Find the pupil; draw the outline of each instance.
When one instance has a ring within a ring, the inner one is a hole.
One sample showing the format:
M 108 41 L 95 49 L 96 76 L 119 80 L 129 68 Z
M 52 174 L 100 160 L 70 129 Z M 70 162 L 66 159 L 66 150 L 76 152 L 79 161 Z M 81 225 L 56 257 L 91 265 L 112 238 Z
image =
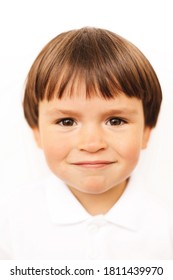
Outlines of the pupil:
M 111 122 L 112 125 L 119 125 L 120 124 L 120 120 L 116 119 L 112 119 Z
M 64 121 L 64 125 L 68 126 L 72 126 L 73 125 L 73 121 L 71 120 L 67 120 L 69 119 L 65 120 Z

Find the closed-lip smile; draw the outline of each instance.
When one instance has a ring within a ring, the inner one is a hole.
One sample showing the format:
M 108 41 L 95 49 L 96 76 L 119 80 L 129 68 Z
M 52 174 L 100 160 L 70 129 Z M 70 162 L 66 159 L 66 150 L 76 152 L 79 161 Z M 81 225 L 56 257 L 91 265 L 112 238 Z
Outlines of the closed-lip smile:
M 107 166 L 115 162 L 112 161 L 98 160 L 96 161 L 87 161 L 75 162 L 71 164 L 81 167 L 88 168 L 99 168 Z

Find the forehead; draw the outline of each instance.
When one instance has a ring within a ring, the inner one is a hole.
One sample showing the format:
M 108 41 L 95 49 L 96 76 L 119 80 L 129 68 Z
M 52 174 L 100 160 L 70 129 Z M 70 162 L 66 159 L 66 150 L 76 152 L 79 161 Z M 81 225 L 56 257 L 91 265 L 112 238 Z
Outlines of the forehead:
M 110 99 L 106 99 L 100 96 L 94 96 L 87 98 L 84 91 L 80 90 L 78 94 L 77 93 L 72 96 L 66 95 L 59 99 L 55 97 L 49 101 L 45 99 L 39 103 L 39 107 L 40 111 L 45 114 L 52 115 L 59 113 L 69 114 L 74 112 L 81 115 L 88 114 L 92 115 L 97 114 L 103 114 L 107 112 L 123 113 L 134 114 L 132 115 L 143 113 L 143 108 L 141 100 L 134 97 L 129 97 L 122 93 L 117 94 L 116 97 Z

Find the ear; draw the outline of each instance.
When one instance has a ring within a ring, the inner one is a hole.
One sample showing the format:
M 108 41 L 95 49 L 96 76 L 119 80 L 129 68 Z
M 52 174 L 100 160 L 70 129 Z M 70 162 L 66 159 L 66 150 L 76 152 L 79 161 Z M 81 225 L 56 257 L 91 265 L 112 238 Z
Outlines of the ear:
M 34 138 L 36 143 L 39 148 L 42 148 L 41 141 L 40 133 L 39 128 L 35 127 L 37 128 L 33 128 L 32 130 Z
M 142 149 L 148 148 L 147 147 L 147 145 L 149 141 L 152 130 L 152 128 L 147 126 L 144 128 L 143 138 L 142 143 Z

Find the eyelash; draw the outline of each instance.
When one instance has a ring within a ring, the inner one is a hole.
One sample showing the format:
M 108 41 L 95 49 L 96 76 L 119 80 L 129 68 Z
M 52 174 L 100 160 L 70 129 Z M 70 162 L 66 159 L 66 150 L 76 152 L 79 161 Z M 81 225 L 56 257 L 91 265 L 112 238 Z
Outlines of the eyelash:
M 70 120 L 71 124 L 73 121 L 73 124 L 77 122 L 73 119 L 71 118 L 61 118 L 63 119 L 58 119 L 60 120 L 56 121 L 56 125 L 57 124 L 61 126 L 65 126 L 70 127 L 74 125 L 64 125 L 63 122 L 66 122 L 64 121 L 69 122 Z
M 71 127 L 75 124 L 74 123 L 78 124 L 77 123 L 74 119 L 70 118 L 61 118 L 63 119 L 58 119 L 60 120 L 56 121 L 56 125 L 57 124 L 64 127 Z M 110 117 L 112 118 L 108 118 L 110 119 L 106 121 L 106 125 L 107 124 L 113 120 L 116 120 L 116 124 L 112 125 L 110 123 L 110 126 L 121 126 L 127 123 L 128 122 L 123 119 L 118 117 Z M 65 123 L 66 121 L 66 125 Z
M 123 119 L 118 117 L 113 117 L 109 119 L 106 123 L 113 121 L 111 120 L 116 120 L 116 124 L 111 126 L 121 126 L 127 123 L 128 122 Z

